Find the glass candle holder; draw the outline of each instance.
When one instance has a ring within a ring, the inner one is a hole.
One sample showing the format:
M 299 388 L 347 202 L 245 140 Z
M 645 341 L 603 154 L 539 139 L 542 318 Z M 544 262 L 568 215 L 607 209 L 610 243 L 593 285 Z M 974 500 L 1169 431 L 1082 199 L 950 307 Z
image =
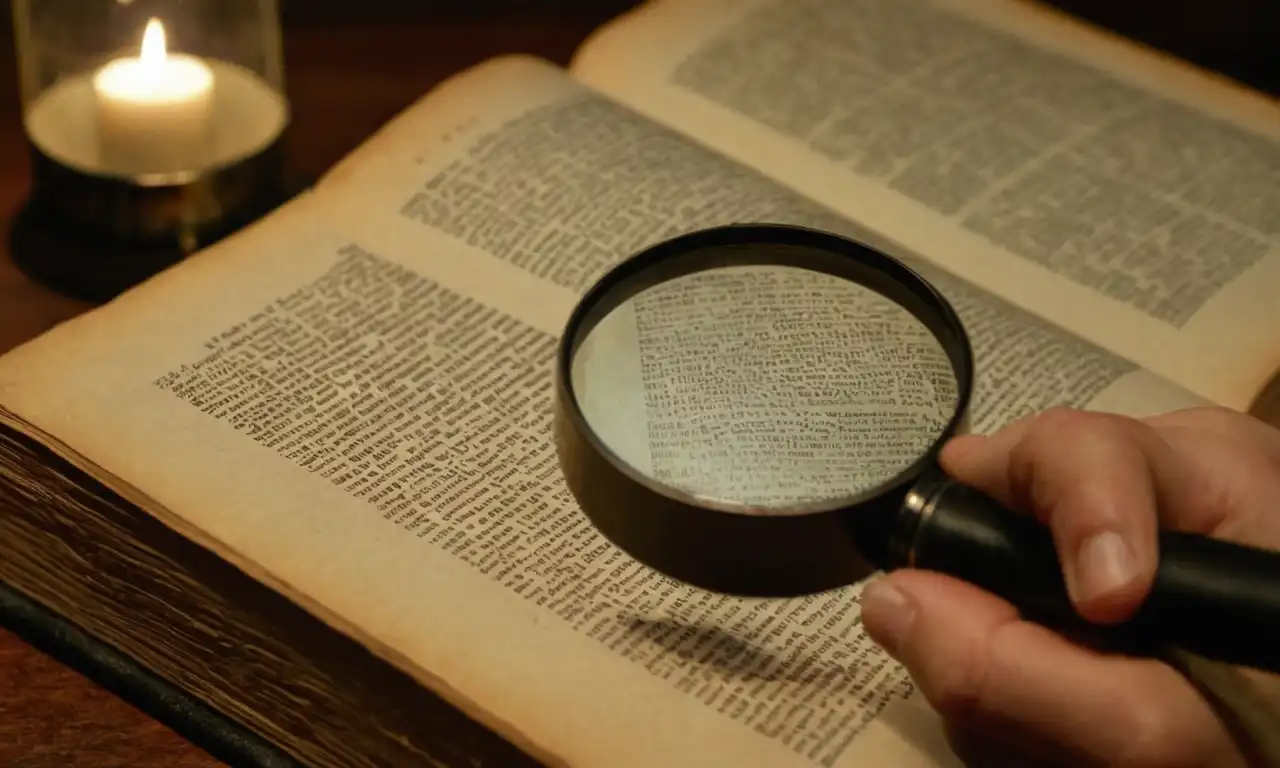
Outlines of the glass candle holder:
M 291 116 L 285 89 L 279 14 L 276 0 L 13 0 L 15 39 L 25 133 L 33 162 L 30 196 L 13 229 L 15 259 L 35 277 L 87 300 L 104 300 L 259 217 L 287 196 L 282 141 Z

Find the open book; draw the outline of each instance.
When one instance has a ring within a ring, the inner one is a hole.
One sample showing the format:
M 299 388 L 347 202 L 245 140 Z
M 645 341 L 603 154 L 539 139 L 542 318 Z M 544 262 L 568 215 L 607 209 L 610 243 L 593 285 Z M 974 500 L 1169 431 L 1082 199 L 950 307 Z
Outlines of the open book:
M 952 766 L 935 716 L 905 674 L 863 635 L 856 588 L 794 600 L 744 600 L 695 591 L 638 566 L 591 530 L 560 480 L 550 433 L 551 362 L 558 332 L 580 293 L 608 267 L 643 246 L 695 228 L 748 220 L 799 224 L 850 234 L 909 262 L 947 294 L 971 332 L 979 366 L 973 425 L 982 432 L 1056 403 L 1138 415 L 1207 403 L 1262 412 L 1280 352 L 1280 110 L 1273 101 L 1026 4 L 989 0 L 657 0 L 598 32 L 567 72 L 531 57 L 501 57 L 455 77 L 405 111 L 306 193 L 260 223 L 0 359 L 4 482 L 26 498 L 0 516 L 0 578 L 60 611 L 314 765 L 465 762 L 409 734 L 426 716 L 366 679 L 345 679 L 306 651 L 314 636 L 236 635 L 250 598 L 189 575 L 211 553 L 392 669 L 545 763 L 578 766 Z M 128 539 L 152 521 L 163 525 L 165 548 Z M 20 458 L 43 451 L 66 460 L 55 476 Z M 91 538 L 112 518 L 116 538 Z

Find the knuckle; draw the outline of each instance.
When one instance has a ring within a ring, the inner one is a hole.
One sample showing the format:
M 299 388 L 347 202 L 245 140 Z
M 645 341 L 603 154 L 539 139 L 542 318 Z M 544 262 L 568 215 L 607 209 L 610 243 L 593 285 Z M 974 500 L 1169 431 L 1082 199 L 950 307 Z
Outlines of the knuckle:
M 1081 421 L 1087 418 L 1086 414 L 1069 408 L 1058 406 L 1037 414 L 1030 423 L 1022 437 L 1010 450 L 1010 464 L 1023 471 L 1033 468 L 1042 455 L 1064 434 L 1076 430 Z
M 978 675 L 969 667 L 954 666 L 940 670 L 926 679 L 918 682 L 925 697 L 939 714 L 951 722 L 966 723 L 974 720 L 979 709 L 980 693 L 980 685 L 977 681 Z
M 1084 443 L 1093 444 L 1115 438 L 1118 431 L 1117 426 L 1107 414 L 1092 413 L 1064 407 L 1055 407 L 1040 414 L 1014 450 L 1024 462 L 1040 460 L 1053 456 L 1064 448 Z
M 1010 451 L 1008 469 L 1010 482 L 1022 502 L 1030 506 L 1040 518 L 1053 518 L 1057 509 L 1069 499 L 1094 492 L 1093 486 L 1077 482 L 1081 473 L 1096 470 L 1100 464 L 1109 463 L 1114 469 L 1115 461 L 1125 458 L 1126 444 L 1131 443 L 1134 437 L 1130 424 L 1121 417 L 1060 406 L 1040 413 L 1022 438 Z

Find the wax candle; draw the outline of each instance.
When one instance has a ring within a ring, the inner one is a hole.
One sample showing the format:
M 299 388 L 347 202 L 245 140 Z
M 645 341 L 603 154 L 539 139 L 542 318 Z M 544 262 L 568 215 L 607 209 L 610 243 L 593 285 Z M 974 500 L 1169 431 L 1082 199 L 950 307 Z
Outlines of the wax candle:
M 212 68 L 196 57 L 168 53 L 164 27 L 158 19 L 151 19 L 145 29 L 139 56 L 112 60 L 101 68 L 93 78 L 101 161 L 108 168 L 124 174 L 169 174 L 202 168 L 210 159 L 214 78 Z

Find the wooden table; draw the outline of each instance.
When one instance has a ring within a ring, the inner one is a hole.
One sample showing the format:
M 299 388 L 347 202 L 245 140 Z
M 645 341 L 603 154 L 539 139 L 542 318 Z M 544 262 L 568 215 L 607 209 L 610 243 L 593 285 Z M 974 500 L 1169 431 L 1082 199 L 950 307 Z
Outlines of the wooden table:
M 296 113 L 290 149 L 295 169 L 313 178 L 359 144 L 378 127 L 442 79 L 489 56 L 516 50 L 541 55 L 563 64 L 584 36 L 625 3 L 609 0 L 583 12 L 561 2 L 559 10 L 521 13 L 507 12 L 484 19 L 345 24 L 300 22 L 286 31 L 287 84 Z M 10 633 L 0 630 L 0 765 L 10 768 L 106 768 L 110 766 L 192 768 L 217 765 L 210 756 L 74 671 L 41 654 Z M 63 298 L 31 282 L 13 266 L 5 245 L 0 257 L 0 353 L 87 309 L 86 305 Z M 0 210 L 5 218 L 18 209 L 27 190 L 29 168 L 21 135 L 11 38 L 0 56 Z
M 492 55 L 519 50 L 565 63 L 580 40 L 597 25 L 631 3 L 620 0 L 487 0 L 487 5 L 507 8 L 478 20 L 479 0 L 452 0 L 406 3 L 395 0 L 361 0 L 355 4 L 326 0 L 305 0 L 287 6 L 286 47 L 289 90 L 297 117 L 290 147 L 295 168 L 307 177 L 319 174 L 442 78 Z M 147 716 L 0 629 L 0 765 L 8 768 L 147 767 L 190 768 L 216 765 L 214 760 Z M 1219 68 L 1237 65 L 1240 75 L 1264 88 L 1276 86 L 1274 39 L 1277 6 L 1265 0 L 1209 0 L 1165 5 L 1161 0 L 1057 0 L 1061 5 Z M 14 268 L 6 251 L 0 254 L 0 353 L 89 308 L 34 285 Z M 8 216 L 18 208 L 27 188 L 28 170 L 17 106 L 11 35 L 0 53 L 0 215 Z M 454 14 L 453 20 L 423 19 L 428 14 Z M 377 24 L 352 18 L 352 14 L 383 20 Z

